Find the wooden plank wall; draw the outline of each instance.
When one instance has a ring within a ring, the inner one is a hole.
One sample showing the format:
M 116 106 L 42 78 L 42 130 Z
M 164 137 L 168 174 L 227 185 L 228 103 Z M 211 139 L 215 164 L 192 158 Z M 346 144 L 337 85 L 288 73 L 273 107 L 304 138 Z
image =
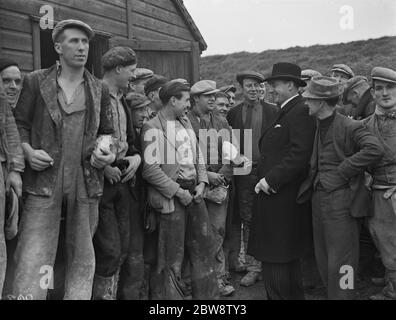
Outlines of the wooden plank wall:
M 127 0 L 131 2 L 131 18 L 133 26 L 133 37 L 139 40 L 156 40 L 189 41 L 195 41 L 194 38 L 184 20 L 176 7 L 171 0 Z
M 55 20 L 61 20 L 71 18 L 83 20 L 97 30 L 123 37 L 127 37 L 127 21 L 126 0 L 45 0 L 0 0 L 0 38 L 1 54 L 4 56 L 11 56 L 20 64 L 23 71 L 28 72 L 33 70 L 33 50 L 32 27 L 29 15 L 40 16 L 40 7 L 47 4 L 52 5 L 54 9 Z

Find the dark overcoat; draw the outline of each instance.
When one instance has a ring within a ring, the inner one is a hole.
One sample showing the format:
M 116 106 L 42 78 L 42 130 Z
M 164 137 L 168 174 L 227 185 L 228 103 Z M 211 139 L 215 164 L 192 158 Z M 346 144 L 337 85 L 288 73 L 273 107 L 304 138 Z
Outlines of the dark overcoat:
M 315 132 L 315 121 L 309 114 L 308 109 L 301 96 L 294 98 L 279 111 L 270 125 L 264 132 L 259 144 L 261 156 L 258 166 L 259 179 L 266 178 L 267 183 L 278 193 L 269 196 L 261 192 L 255 197 L 249 242 L 248 253 L 261 261 L 272 263 L 286 263 L 301 258 L 310 244 L 311 236 L 311 213 L 309 201 L 299 205 L 296 200 L 299 188 L 307 176 L 312 151 Z

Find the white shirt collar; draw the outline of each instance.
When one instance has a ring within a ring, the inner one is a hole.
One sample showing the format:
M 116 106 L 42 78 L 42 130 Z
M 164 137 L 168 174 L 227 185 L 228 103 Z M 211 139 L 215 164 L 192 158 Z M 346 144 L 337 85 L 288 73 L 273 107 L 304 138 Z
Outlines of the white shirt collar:
M 287 100 L 281 105 L 281 109 L 288 103 L 293 99 L 297 97 L 299 94 L 297 94 L 293 96 Z

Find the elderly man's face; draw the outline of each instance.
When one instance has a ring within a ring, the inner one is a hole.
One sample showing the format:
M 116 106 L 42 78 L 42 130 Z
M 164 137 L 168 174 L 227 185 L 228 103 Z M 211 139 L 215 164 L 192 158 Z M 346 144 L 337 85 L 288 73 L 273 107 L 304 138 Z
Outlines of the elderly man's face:
M 354 90 L 350 90 L 347 95 L 347 99 L 349 103 L 353 105 L 355 107 L 359 104 L 360 100 L 359 94 L 355 91 Z
M 226 118 L 227 115 L 230 107 L 229 99 L 225 97 L 217 97 L 215 101 L 215 112 L 221 116 L 225 118 Z
M 290 89 L 291 83 L 291 81 L 275 80 L 271 81 L 270 80 L 269 86 L 270 84 L 270 88 L 269 92 L 273 95 L 274 101 L 277 105 L 280 105 L 293 96 Z
M 260 84 L 257 80 L 253 79 L 244 79 L 243 82 L 243 93 L 245 100 L 246 100 L 250 102 L 254 102 L 258 100 L 261 87 L 260 88 Z
M 391 108 L 396 107 L 396 85 L 395 83 L 391 83 L 378 80 L 374 80 L 374 87 L 371 91 L 374 99 L 377 104 L 386 109 L 390 109 Z
M 21 90 L 22 84 L 22 80 L 21 73 L 18 67 L 14 66 L 10 66 L 2 71 L 0 74 L 1 78 L 2 78 L 4 91 L 6 95 L 7 99 L 9 103 L 12 107 L 15 106 L 15 105 L 17 101 Z
M 142 128 L 145 121 L 148 117 L 148 111 L 146 107 L 142 107 L 142 108 L 133 109 L 132 112 L 132 116 L 133 124 L 135 128 L 140 129 Z
M 335 79 L 340 83 L 344 85 L 346 84 L 346 83 L 350 78 L 349 76 L 342 72 L 337 71 L 333 71 L 331 77 Z

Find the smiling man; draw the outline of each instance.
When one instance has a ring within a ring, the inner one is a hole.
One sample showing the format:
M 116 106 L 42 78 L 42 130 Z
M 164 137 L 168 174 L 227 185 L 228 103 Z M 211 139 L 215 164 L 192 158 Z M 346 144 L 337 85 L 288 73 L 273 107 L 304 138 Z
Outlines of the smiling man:
M 13 287 L 14 295 L 31 295 L 33 299 L 46 299 L 48 287 L 42 285 L 40 268 L 47 266 L 53 268 L 57 252 L 61 221 L 65 219 L 65 246 L 66 266 L 64 299 L 90 300 L 95 269 L 95 256 L 92 239 L 98 222 L 98 211 L 99 199 L 103 192 L 103 168 L 115 161 L 115 156 L 111 151 L 94 149 L 98 135 L 110 135 L 114 133 L 108 87 L 91 75 L 84 67 L 87 61 L 89 49 L 89 42 L 95 34 L 90 26 L 79 20 L 64 20 L 57 24 L 52 34 L 55 49 L 59 57 L 59 63 L 50 68 L 33 72 L 25 76 L 23 88 L 15 110 L 15 118 L 19 131 L 27 165 L 25 171 L 23 185 L 26 197 L 23 215 L 20 223 L 19 238 L 15 256 L 16 269 Z
M 146 123 L 143 127 L 141 134 L 141 140 L 144 154 L 143 177 L 148 183 L 148 203 L 155 210 L 160 212 L 159 218 L 158 253 L 156 270 L 152 273 L 152 299 L 185 299 L 187 294 L 187 286 L 182 277 L 182 266 L 185 255 L 189 258 L 191 270 L 192 299 L 215 299 L 218 295 L 218 289 L 214 267 L 215 248 L 208 214 L 203 197 L 205 187 L 208 183 L 208 176 L 197 140 L 190 122 L 185 115 L 190 105 L 190 88 L 179 82 L 169 82 L 160 89 L 159 96 L 164 106 L 159 112 L 157 116 Z
M 243 176 L 235 176 L 234 182 L 236 195 L 234 207 L 238 215 L 240 215 L 240 222 L 233 223 L 230 242 L 238 244 L 235 248 L 230 248 L 229 266 L 231 270 L 242 272 L 249 271 L 241 281 L 241 285 L 246 286 L 250 286 L 259 280 L 261 271 L 260 263 L 251 256 L 247 255 L 245 259 L 247 264 L 241 265 L 239 260 L 241 229 L 241 222 L 243 226 L 243 242 L 245 251 L 248 247 L 249 232 L 251 221 L 253 200 L 255 196 L 254 189 L 258 180 L 257 169 L 257 165 L 260 157 L 259 144 L 259 140 L 265 128 L 271 121 L 277 110 L 276 106 L 263 102 L 259 101 L 261 87 L 260 84 L 264 82 L 264 76 L 258 72 L 252 71 L 246 71 L 237 75 L 237 80 L 242 88 L 244 101 L 231 109 L 227 116 L 228 123 L 234 129 L 240 129 L 239 145 L 241 153 L 250 158 L 253 162 L 251 173 Z M 245 144 L 245 130 L 250 130 L 252 139 Z
M 296 203 L 297 192 L 301 184 L 307 176 L 309 161 L 312 151 L 315 126 L 302 97 L 298 93 L 298 89 L 307 85 L 301 78 L 301 68 L 293 63 L 278 63 L 273 66 L 272 74 L 267 80 L 279 109 L 274 119 L 263 133 L 260 140 L 260 155 L 257 174 L 257 183 L 255 190 L 258 194 L 254 208 L 249 241 L 248 252 L 262 262 L 263 273 L 268 299 L 304 299 L 302 283 L 300 260 L 305 253 L 310 239 L 310 206 L 308 202 L 300 205 Z
M 2 79 L 3 85 L 3 89 L 9 104 L 11 108 L 15 108 L 22 86 L 22 78 L 20 70 L 18 64 L 14 61 L 3 57 L 0 61 L 0 76 Z
M 369 227 L 374 241 L 380 253 L 382 261 L 386 269 L 385 282 L 385 286 L 381 293 L 370 297 L 374 300 L 384 300 L 389 299 L 396 300 L 396 212 L 395 208 L 396 196 L 396 162 L 395 157 L 396 135 L 396 71 L 387 68 L 377 67 L 372 70 L 371 76 L 372 80 L 372 87 L 371 91 L 376 105 L 375 113 L 366 119 L 365 122 L 370 131 L 380 140 L 383 145 L 385 150 L 385 154 L 381 161 L 372 169 L 373 182 L 372 187 L 373 192 L 372 197 L 372 203 L 374 211 L 374 215 L 369 221 Z

